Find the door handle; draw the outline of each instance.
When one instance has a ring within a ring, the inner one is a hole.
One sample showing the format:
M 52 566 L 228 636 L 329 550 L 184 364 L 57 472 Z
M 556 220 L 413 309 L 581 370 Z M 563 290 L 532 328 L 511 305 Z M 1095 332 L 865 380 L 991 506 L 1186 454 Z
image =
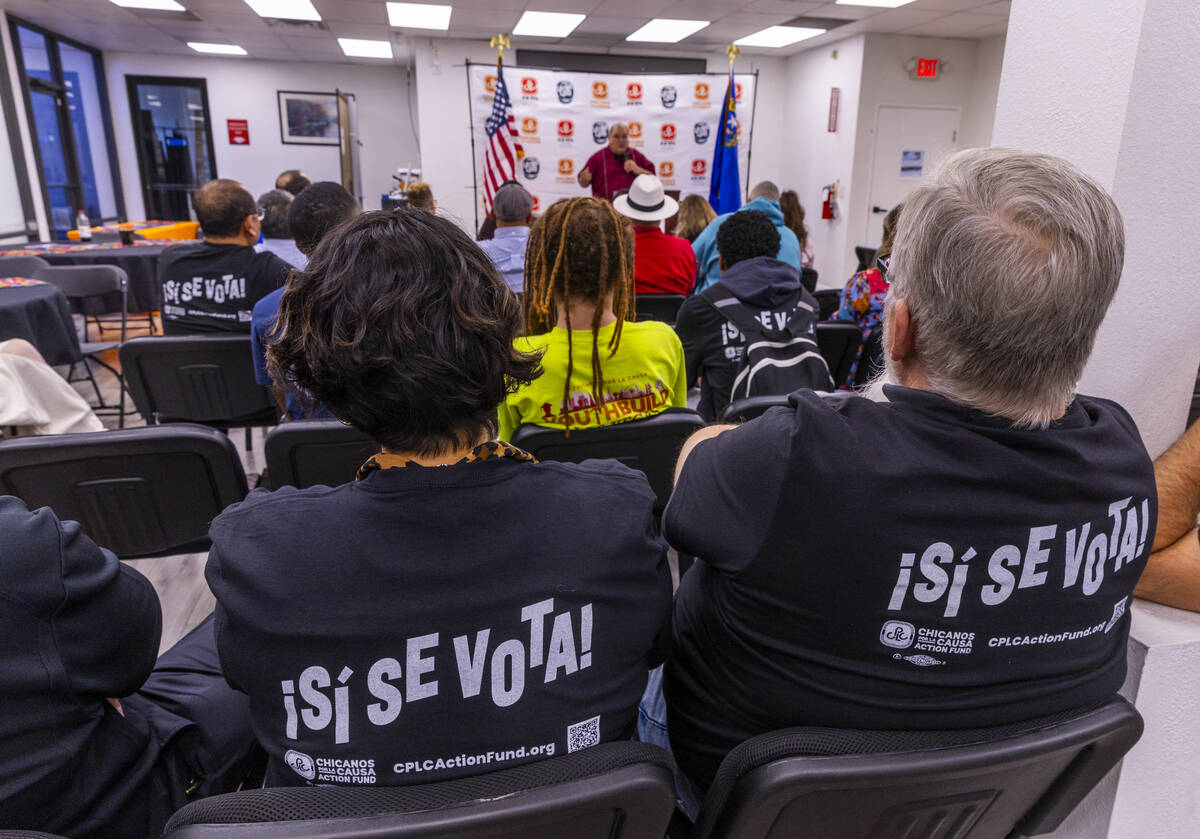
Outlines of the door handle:
M 871 212 L 877 214 L 887 213 L 888 209 L 877 206 L 873 206 Z

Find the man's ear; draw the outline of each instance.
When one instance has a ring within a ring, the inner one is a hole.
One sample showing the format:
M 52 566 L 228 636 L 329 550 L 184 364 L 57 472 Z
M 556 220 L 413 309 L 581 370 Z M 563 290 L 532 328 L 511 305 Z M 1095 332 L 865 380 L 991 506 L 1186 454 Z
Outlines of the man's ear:
M 725 258 L 718 252 L 719 269 L 724 273 L 728 268 Z
M 902 362 L 914 353 L 916 332 L 906 300 L 901 298 L 892 302 L 892 313 L 889 333 L 891 338 L 890 345 L 887 350 L 891 359 L 896 362 Z
M 261 227 L 256 227 L 259 221 L 256 214 L 250 214 L 244 218 L 242 226 L 242 232 L 246 237 L 251 238 L 257 242 L 257 240 L 261 231 Z

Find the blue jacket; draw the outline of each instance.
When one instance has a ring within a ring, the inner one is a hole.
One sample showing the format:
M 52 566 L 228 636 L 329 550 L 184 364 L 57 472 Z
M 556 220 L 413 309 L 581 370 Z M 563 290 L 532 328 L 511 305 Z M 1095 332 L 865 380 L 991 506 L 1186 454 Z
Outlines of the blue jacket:
M 717 244 L 717 232 L 723 222 L 732 214 L 728 213 L 717 217 L 697 236 L 692 245 L 696 257 L 699 274 L 695 290 L 697 294 L 718 281 L 721 277 Z M 799 272 L 801 268 L 801 252 L 798 240 L 794 233 L 785 226 L 779 202 L 763 198 L 757 198 L 745 204 L 737 211 L 756 210 L 763 212 L 772 220 L 781 236 L 781 242 L 776 258 L 792 266 Z

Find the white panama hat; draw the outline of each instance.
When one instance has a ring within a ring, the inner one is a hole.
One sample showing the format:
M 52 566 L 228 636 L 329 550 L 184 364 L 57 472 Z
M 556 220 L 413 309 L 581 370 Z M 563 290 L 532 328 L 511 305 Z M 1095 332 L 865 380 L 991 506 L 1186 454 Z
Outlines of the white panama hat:
M 678 202 L 665 194 L 662 182 L 656 176 L 649 174 L 641 174 L 634 180 L 628 193 L 619 196 L 614 199 L 613 204 L 618 213 L 637 221 L 660 221 L 675 215 L 678 209 Z

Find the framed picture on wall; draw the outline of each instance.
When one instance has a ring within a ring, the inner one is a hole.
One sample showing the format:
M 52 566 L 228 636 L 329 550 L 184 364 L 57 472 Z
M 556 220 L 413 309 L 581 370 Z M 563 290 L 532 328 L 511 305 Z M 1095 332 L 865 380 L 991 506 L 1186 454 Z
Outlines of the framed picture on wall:
M 339 145 L 339 133 L 337 95 L 333 92 L 278 91 L 281 140 L 283 144 L 317 145 Z

